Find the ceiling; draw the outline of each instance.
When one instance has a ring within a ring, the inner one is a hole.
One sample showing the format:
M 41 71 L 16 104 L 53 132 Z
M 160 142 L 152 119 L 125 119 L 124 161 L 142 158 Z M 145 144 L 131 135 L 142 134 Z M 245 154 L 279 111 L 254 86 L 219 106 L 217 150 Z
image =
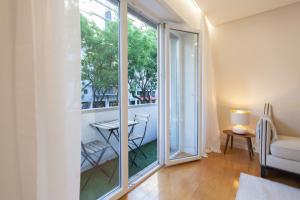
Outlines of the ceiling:
M 208 18 L 211 23 L 217 25 L 225 23 L 253 15 L 285 6 L 293 3 L 300 2 L 300 0 L 195 0 L 198 4 L 201 9 L 205 14 Z
M 166 21 L 176 23 L 182 23 L 183 21 L 177 14 L 164 3 L 164 0 L 128 0 L 129 3 L 132 8 L 140 14 L 146 17 L 150 20 L 157 23 L 164 21 Z

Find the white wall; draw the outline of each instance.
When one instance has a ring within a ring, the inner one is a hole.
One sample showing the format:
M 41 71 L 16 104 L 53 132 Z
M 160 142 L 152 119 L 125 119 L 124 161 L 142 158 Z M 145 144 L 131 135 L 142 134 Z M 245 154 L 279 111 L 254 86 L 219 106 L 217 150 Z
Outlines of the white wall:
M 213 43 L 213 56 L 216 69 L 218 114 L 221 130 L 230 127 L 229 114 L 229 108 L 244 108 L 249 109 L 252 113 L 252 128 L 255 128 L 255 122 L 262 113 L 264 102 L 272 102 L 274 110 L 275 122 L 279 133 L 283 134 L 300 136 L 300 48 L 300 3 L 289 6 L 236 21 L 215 27 L 212 33 Z
M 15 87 L 14 82 L 15 78 L 14 73 L 14 50 L 15 24 L 15 0 L 2 0 L 0 8 L 0 22 L 1 26 L 0 35 L 0 43 L 1 71 L 0 75 L 1 99 L 0 107 L 1 111 L 0 120 L 1 133 L 0 146 L 1 161 L 0 168 L 0 199 L 20 199 L 20 181 L 18 165 L 17 144 L 17 139 L 15 125 L 16 127 L 15 116 L 15 94 L 13 88 Z

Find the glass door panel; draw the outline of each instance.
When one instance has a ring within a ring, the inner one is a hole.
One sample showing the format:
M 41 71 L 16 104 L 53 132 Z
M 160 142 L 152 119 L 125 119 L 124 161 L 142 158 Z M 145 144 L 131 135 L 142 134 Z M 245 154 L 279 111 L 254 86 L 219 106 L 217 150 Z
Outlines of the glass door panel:
M 198 113 L 198 73 L 198 43 L 199 37 L 197 32 L 190 32 L 169 28 L 166 29 L 168 49 L 167 54 L 167 74 L 168 95 L 167 102 L 168 110 L 166 128 L 167 135 L 166 140 L 166 164 L 169 165 L 199 158 Z
M 128 121 L 129 119 L 128 134 L 128 162 L 129 178 L 130 184 L 142 176 L 154 167 L 158 165 L 157 159 L 158 135 L 158 102 L 157 57 L 157 29 L 156 25 L 152 23 L 135 11 L 129 8 L 128 17 Z M 130 125 L 133 121 L 134 123 Z
M 82 94 L 81 98 L 82 104 L 82 120 L 81 143 L 81 168 L 80 199 L 85 200 L 92 200 L 97 199 L 121 187 L 120 186 L 121 175 L 120 170 L 121 166 L 120 161 L 121 150 L 120 139 L 120 122 L 119 79 L 119 5 L 119 1 L 105 0 L 79 0 L 80 10 L 81 46 L 81 66 Z

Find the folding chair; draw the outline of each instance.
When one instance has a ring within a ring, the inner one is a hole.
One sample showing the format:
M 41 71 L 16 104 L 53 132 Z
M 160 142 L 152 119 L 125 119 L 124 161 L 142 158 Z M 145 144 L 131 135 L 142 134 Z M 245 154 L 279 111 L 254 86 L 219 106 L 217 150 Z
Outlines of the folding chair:
M 83 158 L 82 162 L 81 163 L 81 168 L 86 161 L 93 167 L 93 168 L 98 169 L 109 178 L 109 182 L 110 182 L 115 172 L 116 168 L 114 170 L 112 174 L 110 175 L 99 165 L 103 156 L 107 149 L 111 147 L 111 145 L 102 142 L 98 140 L 95 140 L 90 142 L 83 144 L 85 143 L 81 142 L 81 154 Z M 94 174 L 96 170 L 94 170 L 88 177 L 82 187 L 81 190 L 83 190 L 86 186 L 88 182 L 91 178 L 93 174 Z
M 137 156 L 139 152 L 147 159 L 147 158 L 146 154 L 142 151 L 141 146 L 145 137 L 147 131 L 147 127 L 149 122 L 150 114 L 135 114 L 134 119 L 134 121 L 138 122 L 138 124 L 144 124 L 144 131 L 141 133 L 137 132 L 132 129 L 129 134 L 128 140 L 130 145 L 131 145 L 134 147 L 130 149 L 133 149 L 134 157 L 131 161 L 132 161 L 132 165 L 134 164 Z

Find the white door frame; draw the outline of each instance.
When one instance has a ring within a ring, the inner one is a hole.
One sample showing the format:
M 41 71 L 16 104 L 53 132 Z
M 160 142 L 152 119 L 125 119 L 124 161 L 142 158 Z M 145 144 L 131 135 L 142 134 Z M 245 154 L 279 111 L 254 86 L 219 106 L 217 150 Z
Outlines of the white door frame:
M 128 192 L 128 176 L 129 178 L 128 169 L 128 109 L 128 50 L 128 23 L 127 18 L 128 8 L 128 4 L 127 0 L 120 0 L 119 3 L 119 72 L 120 96 L 119 94 L 120 110 L 120 153 L 119 180 L 119 188 L 117 188 L 105 195 L 98 199 L 118 199 Z
M 120 93 L 120 104 L 121 108 L 120 113 L 120 118 L 121 122 L 120 129 L 121 133 L 120 136 L 120 170 L 119 168 L 120 176 L 120 187 L 101 197 L 98 199 L 110 199 L 115 200 L 120 198 L 131 190 L 132 188 L 129 187 L 128 158 L 128 93 L 128 23 L 127 19 L 128 11 L 128 0 L 119 0 L 119 65 Z M 146 172 L 144 176 L 139 178 L 135 183 L 135 184 L 142 181 L 149 176 L 155 171 L 159 169 L 163 164 L 162 138 L 161 136 L 163 132 L 161 127 L 163 126 L 161 118 L 161 109 L 162 105 L 161 96 L 161 78 L 160 74 L 161 67 L 160 56 L 161 48 L 159 44 L 158 46 L 158 87 L 159 91 L 158 110 L 158 126 L 157 128 L 158 132 L 157 136 L 158 142 L 158 165 L 148 172 Z M 159 32 L 160 28 L 158 26 L 158 41 L 160 45 L 161 32 Z
M 202 92 L 201 88 L 202 82 L 202 66 L 201 57 L 202 53 L 201 44 L 202 36 L 200 31 L 198 30 L 187 28 L 178 25 L 174 25 L 164 24 L 164 55 L 165 60 L 164 61 L 165 65 L 164 70 L 164 86 L 165 90 L 164 95 L 165 95 L 164 102 L 164 112 L 165 110 L 164 119 L 164 161 L 165 165 L 168 166 L 174 165 L 191 161 L 198 160 L 201 158 L 201 138 L 202 116 L 201 112 L 202 108 Z M 170 137 L 169 133 L 170 131 L 169 127 L 170 123 L 170 114 L 169 116 L 170 111 L 169 107 L 170 91 L 170 74 L 169 51 L 169 41 L 170 29 L 194 33 L 198 35 L 198 40 L 197 63 L 197 68 L 196 66 L 197 75 L 196 79 L 197 83 L 196 82 L 197 87 L 196 92 L 197 92 L 196 96 L 197 108 L 196 115 L 197 113 L 197 127 L 195 131 L 197 131 L 197 139 L 195 142 L 199 144 L 197 144 L 197 155 L 189 157 L 178 159 L 170 160 L 170 154 L 169 150 L 170 144 Z

